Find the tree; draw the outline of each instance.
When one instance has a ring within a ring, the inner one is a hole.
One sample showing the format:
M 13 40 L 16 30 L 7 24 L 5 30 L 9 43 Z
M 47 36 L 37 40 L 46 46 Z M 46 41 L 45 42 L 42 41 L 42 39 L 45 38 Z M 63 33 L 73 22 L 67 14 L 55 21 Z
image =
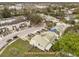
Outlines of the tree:
M 2 11 L 2 13 L 1 14 L 3 18 L 7 18 L 12 16 L 11 15 L 10 11 L 6 6 Z
M 31 14 L 31 10 L 25 9 L 23 9 L 23 12 L 25 16 L 29 16 L 27 15 Z
M 78 7 L 74 10 L 73 14 L 79 14 L 79 7 Z
M 35 14 L 29 14 L 27 17 L 28 21 L 29 19 L 32 25 L 36 25 L 42 23 L 43 20 L 39 15 Z
M 49 12 L 53 11 L 53 9 L 51 5 L 49 5 L 49 7 L 47 9 L 48 13 Z
M 66 23 L 68 23 L 74 25 L 75 23 L 75 21 L 73 20 L 71 20 Z
M 74 55 L 79 56 L 79 34 L 78 34 L 74 32 L 68 31 L 70 32 L 68 32 L 60 38 L 60 39 L 55 45 L 54 44 L 52 48 L 56 51 L 60 51 L 73 54 Z
M 17 11 L 16 9 L 11 9 L 10 11 L 12 16 L 18 16 Z
M 53 25 L 54 27 L 54 23 L 50 21 L 47 21 L 46 24 L 47 28 L 50 29 Z

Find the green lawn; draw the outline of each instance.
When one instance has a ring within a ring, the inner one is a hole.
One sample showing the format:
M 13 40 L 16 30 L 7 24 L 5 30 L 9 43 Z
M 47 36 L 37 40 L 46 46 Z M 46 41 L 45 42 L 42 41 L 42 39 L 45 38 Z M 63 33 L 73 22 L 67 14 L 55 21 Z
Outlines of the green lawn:
M 33 46 L 29 45 L 29 42 L 21 40 L 22 39 L 19 39 L 16 41 L 6 48 L 6 49 L 2 54 L 1 56 L 25 56 L 25 52 L 28 52 L 31 48 Z
M 70 32 L 72 31 L 69 32 L 62 36 L 62 38 L 60 38 L 60 40 L 51 48 L 54 49 L 56 51 L 60 51 L 73 54 L 73 55 L 78 56 L 79 56 L 79 34 L 74 32 Z

